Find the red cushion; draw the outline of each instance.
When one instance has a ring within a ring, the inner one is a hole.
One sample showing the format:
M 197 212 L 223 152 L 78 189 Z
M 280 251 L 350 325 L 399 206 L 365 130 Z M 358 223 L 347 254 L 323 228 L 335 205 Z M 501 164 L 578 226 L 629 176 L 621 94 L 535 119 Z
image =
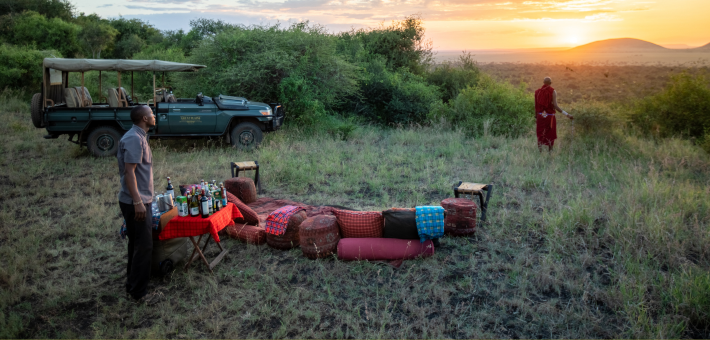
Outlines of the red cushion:
M 332 210 L 337 219 L 340 229 L 343 238 L 378 238 L 382 237 L 383 231 L 384 220 L 381 212 L 377 211 L 371 211 L 365 212 L 334 209 Z
M 259 218 L 255 211 L 245 204 L 234 195 L 227 191 L 227 201 L 235 204 L 244 217 L 244 218 L 235 220 L 236 222 L 241 223 L 246 223 L 254 225 L 259 225 Z
M 412 259 L 419 256 L 428 257 L 434 255 L 434 247 L 432 240 L 426 240 L 423 244 L 418 240 L 408 240 L 385 238 L 367 238 L 351 239 L 342 238 L 338 244 L 338 258 L 342 260 L 389 260 Z

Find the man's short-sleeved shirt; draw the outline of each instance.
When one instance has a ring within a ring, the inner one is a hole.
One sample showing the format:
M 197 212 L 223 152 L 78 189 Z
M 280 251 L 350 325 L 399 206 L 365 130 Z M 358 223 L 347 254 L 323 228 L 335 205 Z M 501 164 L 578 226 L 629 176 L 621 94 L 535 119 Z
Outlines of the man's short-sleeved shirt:
M 121 188 L 118 197 L 120 202 L 128 204 L 132 204 L 133 200 L 125 181 L 125 163 L 136 163 L 135 175 L 137 186 L 143 204 L 152 203 L 153 194 L 152 152 L 149 146 L 147 133 L 140 127 L 134 125 L 131 129 L 124 134 L 120 141 L 117 156 L 120 178 Z

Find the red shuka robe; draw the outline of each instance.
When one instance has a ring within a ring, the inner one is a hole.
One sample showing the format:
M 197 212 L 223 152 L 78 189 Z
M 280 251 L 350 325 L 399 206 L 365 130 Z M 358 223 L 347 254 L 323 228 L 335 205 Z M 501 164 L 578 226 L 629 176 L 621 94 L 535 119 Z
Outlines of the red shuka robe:
M 555 109 L 553 103 L 553 96 L 554 88 L 548 85 L 542 85 L 544 86 L 535 91 L 535 104 L 536 126 L 536 132 L 538 140 L 538 145 L 545 145 L 552 146 L 557 137 L 556 130 L 556 124 Z M 548 113 L 547 117 L 543 117 L 540 113 L 544 113 Z

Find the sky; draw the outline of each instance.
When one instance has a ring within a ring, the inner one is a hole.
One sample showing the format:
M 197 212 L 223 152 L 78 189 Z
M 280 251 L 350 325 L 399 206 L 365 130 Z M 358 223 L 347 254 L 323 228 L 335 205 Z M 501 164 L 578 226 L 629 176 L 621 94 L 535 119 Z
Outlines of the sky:
M 306 20 L 326 27 L 333 32 L 390 24 L 392 20 L 400 20 L 409 15 L 418 14 L 423 19 L 427 37 L 435 50 L 470 50 L 548 48 L 571 47 L 599 40 L 617 38 L 634 38 L 646 40 L 673 48 L 702 46 L 710 42 L 710 0 L 439 0 L 125 0 L 121 1 L 101 0 L 73 0 L 79 12 L 96 13 L 104 17 L 140 18 L 163 30 L 189 29 L 189 21 L 200 17 L 218 19 L 244 25 L 281 23 L 283 25 Z

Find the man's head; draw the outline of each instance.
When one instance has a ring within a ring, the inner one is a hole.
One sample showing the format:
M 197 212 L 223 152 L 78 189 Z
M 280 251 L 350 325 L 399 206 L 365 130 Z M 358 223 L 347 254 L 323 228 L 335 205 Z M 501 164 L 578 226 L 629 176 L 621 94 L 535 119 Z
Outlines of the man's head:
M 143 128 L 148 127 L 146 128 L 151 128 L 156 125 L 155 118 L 152 111 L 149 106 L 145 105 L 137 105 L 131 110 L 130 117 L 133 123 L 134 124 L 139 126 Z
M 551 85 L 552 81 L 550 77 L 545 77 L 543 82 L 544 82 L 545 85 Z

